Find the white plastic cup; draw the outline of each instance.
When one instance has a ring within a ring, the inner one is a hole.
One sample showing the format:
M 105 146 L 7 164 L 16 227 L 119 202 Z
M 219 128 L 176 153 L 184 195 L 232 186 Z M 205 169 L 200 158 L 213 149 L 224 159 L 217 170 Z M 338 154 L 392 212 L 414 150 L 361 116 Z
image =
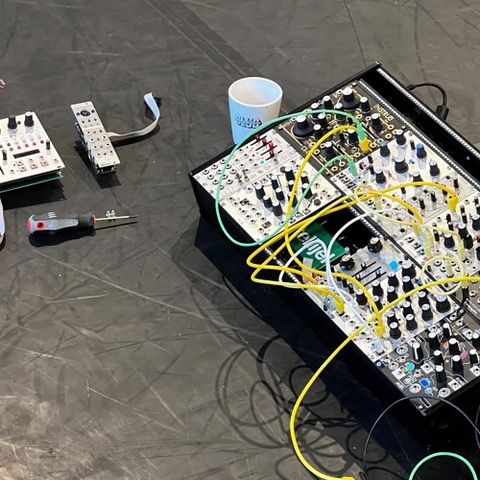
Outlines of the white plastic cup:
M 262 124 L 279 116 L 283 92 L 281 87 L 275 82 L 269 79 L 258 77 L 246 77 L 238 80 L 231 84 L 228 91 L 230 116 L 232 135 L 234 143 L 236 144 L 247 136 L 251 132 Z

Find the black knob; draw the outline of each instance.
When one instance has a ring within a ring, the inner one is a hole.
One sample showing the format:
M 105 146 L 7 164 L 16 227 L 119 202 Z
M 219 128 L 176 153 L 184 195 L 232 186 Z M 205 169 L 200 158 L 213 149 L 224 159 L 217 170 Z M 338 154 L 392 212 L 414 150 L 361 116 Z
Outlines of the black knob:
M 401 330 L 400 332 L 399 324 L 396 322 L 392 322 L 390 325 L 389 333 L 391 338 L 395 340 L 400 338 L 401 336 Z
M 432 177 L 436 177 L 440 175 L 440 170 L 436 161 L 437 160 L 431 159 L 429 162 L 429 172 Z
M 383 131 L 382 130 L 383 128 L 381 119 L 379 114 L 377 113 L 373 113 L 371 116 L 371 124 L 373 129 L 377 132 Z
M 452 371 L 459 374 L 463 374 L 463 362 L 460 356 L 461 355 L 454 355 L 451 360 L 452 362 Z
M 372 283 L 372 294 L 379 297 L 382 297 L 384 293 L 383 290 L 383 289 L 379 281 L 377 280 Z
M 348 141 L 350 145 L 356 145 L 358 142 L 358 137 L 357 133 L 355 129 L 349 129 L 348 131 L 347 129 Z
M 34 123 L 32 112 L 26 112 L 24 116 L 24 125 L 27 127 L 33 127 Z
M 429 304 L 429 299 L 426 291 L 424 289 L 417 294 L 418 303 L 421 308 L 424 305 Z
M 304 171 L 301 175 L 301 183 L 304 184 L 308 184 L 309 182 L 308 174 L 305 172 Z
M 460 353 L 460 346 L 458 342 L 455 338 L 450 338 L 448 343 L 449 351 L 450 355 L 459 355 Z
M 459 189 L 459 181 L 458 176 L 454 176 L 452 180 L 453 185 L 454 189 Z
M 469 356 L 470 364 L 473 366 L 479 363 L 479 357 L 477 352 L 475 349 L 471 349 L 469 352 Z
M 476 211 L 476 213 L 480 215 L 480 202 L 479 197 L 475 197 L 474 199 L 474 203 Z
M 407 172 L 409 168 L 407 163 L 405 160 L 398 157 L 396 157 L 394 161 L 395 161 L 395 172 L 401 174 L 405 173 Z
M 421 308 L 422 314 L 421 312 L 422 319 L 423 321 L 427 322 L 433 319 L 433 312 L 430 305 L 428 304 L 424 304 Z
M 309 120 L 305 115 L 300 115 L 296 118 L 293 130 L 293 134 L 298 137 L 306 137 L 312 134 L 313 130 L 313 126 Z
M 265 195 L 263 197 L 263 202 L 265 207 L 267 208 L 271 208 L 272 206 L 272 201 L 270 197 L 271 196 Z
M 290 193 L 291 191 L 292 193 L 295 184 L 294 180 L 289 180 L 287 183 L 287 185 Z
M 373 299 L 376 306 L 378 310 L 381 310 L 383 307 L 383 303 L 380 297 L 378 296 L 373 296 Z
M 392 323 L 396 322 L 397 324 L 399 323 L 395 313 L 393 310 L 390 310 L 387 314 L 387 324 L 389 327 Z
M 2 150 L 2 157 L 3 161 L 7 161 L 7 152 L 6 150 Z
M 378 237 L 374 237 L 370 239 L 367 247 L 370 252 L 374 253 L 378 253 L 382 250 L 383 246 L 380 238 Z
M 480 229 L 480 215 L 476 213 L 475 213 L 471 215 L 472 224 L 472 228 L 476 231 L 479 231 Z
M 474 332 L 472 335 L 472 344 L 477 350 L 480 349 L 480 335 L 478 332 Z
M 428 335 L 428 340 L 429 346 L 431 351 L 435 352 L 435 350 L 438 350 L 440 346 L 440 342 L 438 336 L 436 332 L 431 331 Z
M 421 175 L 419 171 L 416 171 L 412 172 L 412 180 L 415 182 L 422 182 L 423 180 Z
M 276 190 L 275 188 L 275 193 L 276 197 L 279 201 L 283 201 L 285 199 L 284 194 L 281 188 L 277 188 Z
M 405 277 L 402 277 L 402 286 L 403 290 L 405 293 L 409 292 L 414 289 L 413 281 L 412 281 L 411 277 L 407 276 L 403 276 Z
M 424 159 L 427 157 L 427 153 L 423 144 L 422 143 L 418 143 L 416 146 L 416 153 L 417 159 Z
M 328 127 L 328 119 L 326 114 L 324 113 L 319 113 L 315 120 L 315 123 L 321 126 L 322 130 L 326 130 Z
M 423 198 L 419 198 L 418 200 L 420 208 L 420 209 L 425 210 L 426 207 L 425 202 Z
M 260 183 L 255 183 L 254 187 L 255 189 L 256 197 L 259 199 L 263 199 L 264 195 L 265 197 L 265 193 L 264 186 Z
M 406 138 L 403 130 L 399 129 L 398 129 L 394 131 L 395 138 L 396 140 L 396 144 L 399 146 L 404 146 L 406 143 Z
M 320 124 L 315 124 L 313 127 L 313 132 L 314 136 L 317 140 L 321 138 L 324 133 L 324 130 Z
M 462 239 L 466 237 L 468 234 L 468 229 L 465 223 L 462 222 L 458 224 L 458 232 L 460 236 Z
M 346 254 L 341 258 L 340 263 L 340 267 L 345 270 L 349 271 L 353 269 L 355 265 L 355 261 L 351 254 Z
M 460 211 L 463 223 L 468 224 L 468 216 L 466 212 L 465 207 L 464 205 L 460 205 Z
M 322 101 L 324 109 L 333 109 L 333 102 L 330 96 L 329 97 L 328 95 L 323 97 Z
M 8 117 L 8 121 L 7 125 L 8 129 L 13 130 L 17 128 L 17 124 L 16 117 L 13 115 L 12 115 Z
M 51 147 L 51 143 L 50 140 L 46 140 L 45 142 L 46 150 L 49 151 Z
M 437 201 L 436 193 L 432 191 L 430 194 L 431 201 L 434 205 Z M 438 236 L 438 232 L 436 232 L 437 234 Z
M 445 248 L 449 248 L 450 249 L 455 247 L 455 243 L 454 239 L 452 235 L 448 233 L 445 233 L 444 238 L 444 244 Z
M 395 272 L 391 271 L 387 274 L 388 280 L 388 285 L 394 287 L 398 287 L 399 283 L 399 281 L 397 277 Z
M 281 186 L 280 185 L 279 180 L 277 176 L 273 176 L 271 179 L 271 184 L 274 191 L 276 189 Z
M 443 338 L 448 340 L 449 339 L 452 337 L 452 332 L 451 327 L 448 323 L 444 323 L 442 326 L 442 330 Z
M 284 173 L 286 177 L 287 181 L 296 179 L 295 178 L 295 175 L 291 166 L 286 166 L 284 170 Z
M 383 159 L 389 159 L 391 155 L 391 152 L 389 148 L 388 143 L 384 140 L 382 140 L 380 144 L 380 151 L 379 149 L 380 156 Z
M 405 319 L 406 321 L 406 327 L 407 331 L 412 331 L 418 328 L 418 324 L 413 314 L 408 314 Z
M 463 241 L 464 247 L 468 250 L 472 249 L 474 244 L 474 242 L 472 236 L 469 234 L 467 234 L 463 239 Z
M 387 288 L 387 300 L 388 302 L 392 302 L 396 300 L 398 297 L 398 293 L 396 287 L 389 285 Z
M 312 191 L 310 187 L 309 189 L 309 185 L 308 183 L 304 183 L 303 185 L 302 183 L 302 191 L 304 195 L 304 198 L 308 199 L 312 197 Z
M 414 311 L 410 302 L 408 301 L 406 301 L 402 303 L 402 312 L 405 318 L 409 315 L 413 315 Z
M 435 373 L 437 384 L 438 386 L 442 386 L 446 385 L 447 379 L 446 373 L 444 368 L 443 365 L 436 365 L 435 369 Z
M 424 358 L 424 354 L 422 346 L 419 342 L 415 341 L 416 342 L 413 342 L 411 346 L 412 352 L 412 356 L 414 360 L 416 363 L 420 363 L 423 359 Z
M 479 260 L 480 262 L 480 245 L 476 247 L 476 256 L 477 260 Z
M 415 278 L 416 272 L 416 271 L 415 267 L 412 261 L 408 260 L 404 260 L 401 264 L 401 268 L 402 274 L 403 276 L 407 276 L 411 278 Z
M 275 216 L 279 217 L 283 215 L 283 213 L 281 205 L 279 201 L 277 200 L 273 200 L 272 203 L 272 209 Z
M 379 166 L 375 166 L 374 168 L 375 176 L 375 180 L 377 184 L 382 184 L 386 183 L 386 177 L 384 173 L 382 168 Z
M 359 105 L 359 100 L 355 93 L 351 87 L 345 87 L 342 93 L 342 98 L 341 102 L 345 109 L 352 109 Z
M 436 308 L 439 313 L 445 313 L 449 311 L 450 309 L 450 302 L 446 296 L 442 295 L 437 295 L 435 298 L 436 304 Z
M 356 290 L 356 300 L 359 306 L 365 306 L 367 303 L 367 298 L 365 294 L 362 290 L 358 290 L 357 292 Z
M 437 349 L 433 353 L 433 360 L 435 365 L 441 365 L 443 366 L 444 361 L 442 351 Z
M 332 142 L 328 141 L 321 146 L 323 156 L 328 160 L 334 157 L 335 156 L 335 152 L 334 147 Z
M 362 112 L 365 113 L 369 113 L 371 109 L 370 103 L 368 98 L 366 97 L 361 97 L 360 100 L 360 107 Z
M 336 113 L 335 116 L 336 121 L 341 124 L 345 124 L 347 121 L 347 117 L 340 113 Z M 344 106 L 341 102 L 337 102 L 334 106 L 334 110 L 335 110 L 339 112 L 343 112 L 344 108 Z

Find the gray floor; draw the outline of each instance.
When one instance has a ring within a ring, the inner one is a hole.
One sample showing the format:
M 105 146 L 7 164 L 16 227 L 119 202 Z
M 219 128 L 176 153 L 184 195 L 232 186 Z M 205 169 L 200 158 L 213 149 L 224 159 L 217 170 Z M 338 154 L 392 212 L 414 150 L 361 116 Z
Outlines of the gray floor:
M 287 437 L 288 409 L 311 371 L 271 326 L 252 315 L 226 288 L 218 271 L 194 245 L 199 216 L 186 174 L 230 144 L 225 95 L 229 83 L 240 76 L 258 74 L 276 79 L 285 89 L 285 110 L 294 107 L 377 59 L 405 82 L 430 80 L 442 83 L 450 94 L 450 122 L 474 142 L 479 142 L 480 7 L 477 0 L 302 0 L 229 1 L 225 0 L 0 0 L 0 76 L 8 86 L 0 92 L 0 116 L 36 110 L 67 165 L 62 190 L 42 188 L 22 198 L 18 194 L 5 196 L 8 237 L 0 256 L 0 479 L 15 479 L 297 479 L 311 478 L 293 458 Z M 76 138 L 69 104 L 92 98 L 109 130 L 126 131 L 144 124 L 142 94 L 151 90 L 163 98 L 161 131 L 147 140 L 117 149 L 122 162 L 116 185 L 106 185 L 95 180 L 73 147 Z M 358 473 L 358 454 L 365 434 L 352 413 L 338 401 L 357 393 L 349 389 L 334 394 L 319 381 L 313 401 L 321 421 L 302 432 L 320 468 L 333 474 Z M 33 212 L 91 210 L 100 213 L 113 208 L 119 213 L 139 213 L 139 224 L 100 232 L 95 236 L 40 249 L 29 244 L 24 223 Z M 403 471 L 390 456 L 384 464 L 396 472 Z M 434 102 L 436 93 L 421 92 L 425 101 Z M 302 337 L 301 328 L 292 326 L 293 336 Z M 386 458 L 378 445 L 374 457 Z M 393 454 L 405 448 L 392 445 Z M 397 478 L 377 473 L 376 478 Z

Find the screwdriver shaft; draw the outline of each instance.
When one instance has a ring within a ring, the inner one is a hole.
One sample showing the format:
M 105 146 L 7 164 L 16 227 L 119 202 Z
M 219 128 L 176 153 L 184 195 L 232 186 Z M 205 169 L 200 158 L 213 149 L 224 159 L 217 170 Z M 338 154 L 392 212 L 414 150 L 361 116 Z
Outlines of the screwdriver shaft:
M 139 216 L 137 215 L 129 215 L 125 216 L 117 216 L 107 217 L 95 218 L 96 223 L 97 222 L 102 221 L 112 221 L 129 219 L 136 218 Z

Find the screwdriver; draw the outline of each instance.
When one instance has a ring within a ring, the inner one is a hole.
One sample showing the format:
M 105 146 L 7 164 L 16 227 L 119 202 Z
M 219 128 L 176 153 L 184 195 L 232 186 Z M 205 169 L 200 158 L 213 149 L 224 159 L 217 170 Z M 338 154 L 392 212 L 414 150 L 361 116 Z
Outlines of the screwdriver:
M 106 217 L 98 218 L 91 212 L 80 215 L 76 214 L 68 215 L 58 215 L 54 212 L 50 212 L 46 214 L 36 215 L 30 216 L 27 222 L 27 227 L 30 234 L 41 233 L 48 233 L 53 234 L 65 231 L 71 232 L 76 231 L 82 231 L 86 232 L 94 230 L 96 224 L 100 222 L 112 222 L 136 218 L 139 216 L 133 215 L 116 216 L 113 211 L 108 211 Z

